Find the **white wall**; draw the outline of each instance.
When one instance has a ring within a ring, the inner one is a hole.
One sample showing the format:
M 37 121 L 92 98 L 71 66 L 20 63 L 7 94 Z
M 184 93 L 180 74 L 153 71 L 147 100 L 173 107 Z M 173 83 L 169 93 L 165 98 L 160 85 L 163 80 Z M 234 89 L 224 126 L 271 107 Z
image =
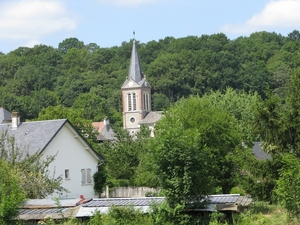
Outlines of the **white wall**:
M 97 171 L 98 160 L 87 150 L 86 150 L 84 145 L 79 141 L 79 137 L 74 137 L 74 131 L 70 128 L 68 124 L 65 124 L 55 137 L 46 148 L 42 157 L 44 158 L 48 155 L 53 155 L 57 153 L 57 155 L 53 163 L 49 167 L 50 172 L 51 170 L 50 176 L 55 170 L 55 176 L 63 175 L 63 182 L 62 186 L 68 189 L 71 193 L 65 193 L 61 196 L 58 196 L 58 194 L 54 194 L 48 197 L 75 198 L 79 198 L 80 195 L 84 195 L 85 198 L 94 198 L 99 196 L 94 193 L 93 187 L 94 183 L 88 184 L 81 184 L 81 169 L 91 168 L 91 176 Z M 65 171 L 67 168 L 69 171 L 70 179 L 65 179 Z

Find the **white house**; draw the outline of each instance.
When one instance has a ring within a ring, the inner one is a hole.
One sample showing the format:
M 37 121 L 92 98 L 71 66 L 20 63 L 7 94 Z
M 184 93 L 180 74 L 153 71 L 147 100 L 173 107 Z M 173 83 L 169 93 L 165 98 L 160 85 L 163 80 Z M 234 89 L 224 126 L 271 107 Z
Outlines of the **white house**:
M 70 191 L 59 196 L 55 193 L 48 198 L 54 197 L 67 198 L 79 198 L 80 194 L 87 198 L 92 198 L 99 197 L 94 192 L 93 174 L 97 171 L 98 163 L 103 160 L 87 142 L 81 136 L 67 119 L 51 120 L 28 122 L 21 122 L 18 113 L 12 113 L 12 118 L 11 123 L 0 124 L 0 132 L 7 130 L 10 137 L 14 136 L 16 146 L 27 151 L 29 155 L 38 152 L 42 155 L 42 159 L 44 159 L 49 155 L 53 155 L 57 154 L 54 161 L 49 165 L 49 169 L 51 176 L 54 172 L 56 177 L 62 175 L 63 179 L 62 186 Z

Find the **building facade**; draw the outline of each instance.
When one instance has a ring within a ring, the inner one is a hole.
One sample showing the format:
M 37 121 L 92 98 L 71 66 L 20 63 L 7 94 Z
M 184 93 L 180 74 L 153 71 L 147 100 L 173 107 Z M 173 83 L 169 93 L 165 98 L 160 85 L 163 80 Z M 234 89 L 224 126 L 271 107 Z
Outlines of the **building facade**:
M 147 80 L 145 75 L 143 73 L 139 57 L 135 39 L 133 42 L 130 64 L 129 72 L 127 78 L 123 84 L 121 90 L 122 88 L 122 94 L 123 116 L 123 128 L 128 130 L 131 135 L 133 135 L 139 131 L 141 122 L 151 111 L 151 86 Z

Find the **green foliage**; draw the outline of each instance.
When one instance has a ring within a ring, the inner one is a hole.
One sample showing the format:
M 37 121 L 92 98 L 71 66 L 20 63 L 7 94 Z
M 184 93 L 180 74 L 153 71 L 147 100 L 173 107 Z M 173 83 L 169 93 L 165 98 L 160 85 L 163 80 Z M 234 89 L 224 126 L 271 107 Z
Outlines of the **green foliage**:
M 244 190 L 242 188 L 238 187 L 234 187 L 230 190 L 230 194 L 240 194 L 241 196 L 245 196 L 246 194 Z
M 201 200 L 205 195 L 212 194 L 213 187 L 221 186 L 224 192 L 228 193 L 232 186 L 234 186 L 234 166 L 231 155 L 235 153 L 241 145 L 241 137 L 236 127 L 236 120 L 227 113 L 211 105 L 209 101 L 196 97 L 189 97 L 191 98 L 181 100 L 175 106 L 171 107 L 162 119 L 158 123 L 156 127 L 156 137 L 152 147 L 155 152 L 155 160 L 157 164 L 157 175 L 166 196 L 171 207 L 175 207 L 178 204 L 185 205 L 187 202 Z
M 14 218 L 17 214 L 18 213 L 17 209 L 20 203 L 25 199 L 25 195 L 22 189 L 19 184 L 19 179 L 15 172 L 15 168 L 13 167 L 7 162 L 2 159 L 0 159 L 0 224 L 7 224 L 10 219 Z
M 32 155 L 28 155 L 27 150 L 24 145 L 23 148 L 15 146 L 14 137 L 10 137 L 6 131 L 1 133 L 0 142 L 0 160 L 6 161 L 13 170 L 15 175 L 18 180 L 18 184 L 26 198 L 30 198 L 35 199 L 44 198 L 51 194 L 55 192 L 61 193 L 67 190 L 61 186 L 62 182 L 62 177 L 60 176 L 55 177 L 54 174 L 50 174 L 48 168 L 50 163 L 53 162 L 56 156 L 48 156 L 42 161 L 42 155 L 38 153 Z
M 117 207 L 113 206 L 109 208 L 109 210 L 108 214 L 102 214 L 98 211 L 95 212 L 93 216 L 88 223 L 88 225 L 138 225 L 142 224 L 147 225 L 153 224 L 150 217 L 146 214 L 144 214 L 141 210 L 137 209 L 136 211 L 133 206 L 121 207 Z
M 98 165 L 98 171 L 93 175 L 94 183 L 94 189 L 96 193 L 100 194 L 102 193 L 104 188 L 106 184 L 107 176 L 107 174 L 104 163 Z
M 300 162 L 298 158 L 291 154 L 284 154 L 283 157 L 283 166 L 280 170 L 280 176 L 277 182 L 277 186 L 276 193 L 278 195 L 280 202 L 282 202 L 288 213 L 289 217 L 294 217 L 298 219 L 300 219 L 300 204 L 299 206 L 300 200 Z

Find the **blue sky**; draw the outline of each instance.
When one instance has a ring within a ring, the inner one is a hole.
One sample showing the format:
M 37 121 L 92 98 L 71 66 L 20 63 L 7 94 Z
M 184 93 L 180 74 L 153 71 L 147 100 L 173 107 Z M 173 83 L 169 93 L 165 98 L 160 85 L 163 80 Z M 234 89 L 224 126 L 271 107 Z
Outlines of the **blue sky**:
M 229 39 L 234 39 L 240 36 L 248 36 L 254 32 L 262 30 L 279 33 L 285 36 L 294 30 L 300 30 L 300 0 L 0 0 L 0 52 L 7 53 L 21 46 L 32 47 L 37 44 L 49 45 L 57 48 L 59 43 L 68 37 L 75 37 L 87 44 L 94 43 L 102 47 L 120 46 L 123 41 L 130 41 L 133 37 L 133 29 L 136 33 L 135 38 L 139 41 L 145 43 L 154 40 L 163 39 L 168 36 L 179 38 L 191 35 L 198 36 L 204 34 L 225 33 Z

